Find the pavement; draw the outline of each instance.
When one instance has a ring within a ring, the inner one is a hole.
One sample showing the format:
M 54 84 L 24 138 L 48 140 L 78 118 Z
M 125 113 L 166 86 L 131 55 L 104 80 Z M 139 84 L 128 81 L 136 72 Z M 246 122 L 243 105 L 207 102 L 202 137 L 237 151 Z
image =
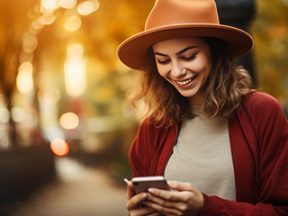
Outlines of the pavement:
M 128 215 L 126 208 L 125 210 L 126 200 L 126 188 L 123 181 L 123 186 L 116 185 L 105 171 L 92 167 L 88 167 L 70 158 L 60 158 L 56 160 L 56 167 L 58 175 L 58 180 L 49 184 L 44 186 L 28 197 L 20 202 L 14 204 L 13 208 L 7 216 L 123 216 Z

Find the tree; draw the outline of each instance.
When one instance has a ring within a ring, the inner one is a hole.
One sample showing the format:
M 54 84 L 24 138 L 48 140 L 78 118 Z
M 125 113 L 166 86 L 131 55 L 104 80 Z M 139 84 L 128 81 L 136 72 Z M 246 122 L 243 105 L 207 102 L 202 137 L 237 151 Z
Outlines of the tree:
M 11 112 L 13 100 L 13 96 L 16 84 L 16 79 L 18 71 L 19 62 L 19 58 L 21 53 L 22 47 L 22 38 L 29 25 L 29 21 L 28 14 L 29 10 L 34 6 L 35 0 L 29 1 L 20 1 L 15 4 L 11 4 L 11 2 L 3 0 L 4 1 L 0 1 L 0 33 L 1 31 L 0 40 L 0 88 L 2 92 L 7 108 L 10 112 L 9 126 L 10 140 L 13 145 L 17 147 L 17 138 L 16 127 L 15 123 L 11 117 Z

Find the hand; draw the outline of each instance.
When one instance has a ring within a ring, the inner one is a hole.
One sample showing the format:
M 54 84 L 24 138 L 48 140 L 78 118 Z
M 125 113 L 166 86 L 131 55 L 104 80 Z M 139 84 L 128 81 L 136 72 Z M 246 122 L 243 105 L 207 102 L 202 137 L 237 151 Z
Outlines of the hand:
M 160 216 L 160 213 L 159 213 L 155 210 L 149 207 L 145 206 L 143 206 L 143 201 L 147 199 L 148 195 L 148 193 L 144 193 L 136 194 L 135 196 L 135 193 L 133 189 L 132 184 L 129 180 L 127 183 L 127 209 L 129 212 L 129 216 Z
M 185 216 L 198 215 L 203 207 L 204 203 L 204 198 L 201 192 L 190 184 L 189 183 L 175 182 L 169 181 L 168 183 L 171 189 L 170 191 L 157 189 L 155 188 L 151 188 L 148 190 L 149 192 L 147 199 L 143 202 L 145 205 L 154 209 L 160 213 L 170 216 L 178 216 L 182 215 Z

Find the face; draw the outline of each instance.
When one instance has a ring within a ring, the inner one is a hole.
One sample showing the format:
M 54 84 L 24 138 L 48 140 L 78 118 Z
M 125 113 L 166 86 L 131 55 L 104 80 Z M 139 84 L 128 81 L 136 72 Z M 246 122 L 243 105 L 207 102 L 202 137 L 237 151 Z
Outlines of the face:
M 210 49 L 207 43 L 203 39 L 197 38 L 184 38 L 180 39 L 174 39 L 160 42 L 152 46 L 155 58 L 157 69 L 160 75 L 175 87 L 182 96 L 188 97 L 191 103 L 197 105 L 201 104 L 203 92 L 202 88 L 210 73 L 211 72 L 212 64 Z

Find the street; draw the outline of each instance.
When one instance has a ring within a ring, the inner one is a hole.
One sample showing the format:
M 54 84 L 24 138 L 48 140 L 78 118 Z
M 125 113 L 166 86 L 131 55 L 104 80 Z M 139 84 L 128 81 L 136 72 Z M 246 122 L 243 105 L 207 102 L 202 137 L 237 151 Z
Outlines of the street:
M 125 208 L 125 201 L 126 191 L 125 184 L 123 181 L 123 186 L 116 185 L 109 177 L 106 173 L 96 168 L 87 167 L 72 159 L 66 158 L 58 158 L 56 161 L 56 167 L 58 175 L 58 180 L 41 188 L 30 196 L 25 200 L 14 204 L 8 215 L 11 216 L 123 216 L 128 214 Z

